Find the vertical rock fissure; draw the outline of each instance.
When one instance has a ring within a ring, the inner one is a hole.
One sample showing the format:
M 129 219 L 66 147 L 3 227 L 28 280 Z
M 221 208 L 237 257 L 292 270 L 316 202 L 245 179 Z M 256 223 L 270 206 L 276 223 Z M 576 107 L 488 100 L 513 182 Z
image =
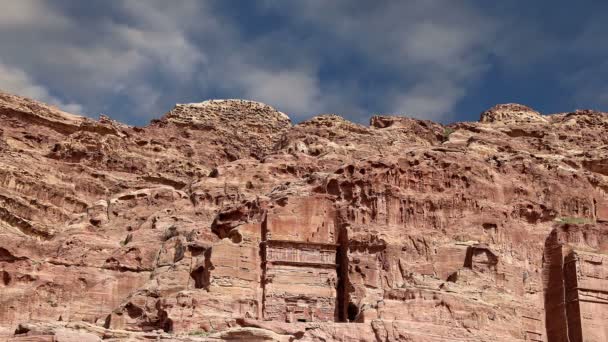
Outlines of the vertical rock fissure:
M 563 261 L 563 248 L 556 235 L 552 233 L 546 241 L 543 259 L 545 310 L 546 320 L 545 320 L 547 336 L 550 341 L 568 341 L 568 321 L 566 307 Z
M 572 253 L 565 258 L 563 269 L 564 289 L 565 312 L 567 324 L 567 332 L 569 341 L 584 341 L 582 328 L 580 319 L 581 317 L 579 291 L 578 285 L 577 264 L 576 255 L 575 257 Z
M 337 285 L 336 308 L 337 314 L 336 321 L 341 322 L 348 322 L 347 311 L 347 306 L 350 299 L 347 291 L 348 287 L 348 238 L 347 227 L 344 223 L 337 222 L 338 232 L 338 247 L 336 255 L 337 274 L 338 280 Z
M 597 205 L 597 201 L 594 197 L 592 203 L 592 208 L 593 218 L 594 222 L 597 222 L 598 218 Z
M 262 293 L 261 300 L 261 311 L 259 315 L 261 319 L 265 319 L 264 314 L 265 316 L 266 292 L 266 285 L 267 263 L 267 253 L 266 249 L 267 233 L 267 213 L 265 213 L 262 221 L 261 230 L 260 256 L 261 264 L 261 275 L 260 284 Z

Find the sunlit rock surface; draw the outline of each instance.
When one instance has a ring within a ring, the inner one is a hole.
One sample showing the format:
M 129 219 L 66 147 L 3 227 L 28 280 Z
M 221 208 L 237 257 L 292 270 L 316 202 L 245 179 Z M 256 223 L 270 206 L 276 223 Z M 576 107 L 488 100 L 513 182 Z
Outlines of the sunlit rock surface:
M 374 116 L 369 127 L 353 123 L 335 115 L 322 115 L 293 126 L 288 116 L 256 101 L 216 100 L 179 106 L 146 127 L 131 127 L 102 116 L 97 120 L 76 116 L 28 99 L 0 93 L 0 341 L 122 341 L 127 340 L 218 341 L 606 341 L 608 337 L 608 114 L 586 110 L 545 116 L 523 105 L 498 105 L 481 114 L 481 121 L 447 125 L 395 116 Z

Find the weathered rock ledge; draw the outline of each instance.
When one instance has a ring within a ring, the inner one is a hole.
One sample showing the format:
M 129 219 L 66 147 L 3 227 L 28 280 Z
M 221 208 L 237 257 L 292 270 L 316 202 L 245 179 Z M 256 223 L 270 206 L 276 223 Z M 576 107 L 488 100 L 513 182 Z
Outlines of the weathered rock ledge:
M 608 114 L 587 110 L 547 115 L 518 104 L 497 105 L 481 114 L 480 121 L 445 125 L 398 116 L 373 116 L 369 126 L 352 123 L 336 115 L 324 115 L 293 125 L 288 116 L 262 103 L 240 100 L 217 100 L 180 105 L 145 127 L 130 127 L 106 117 L 95 120 L 66 113 L 44 104 L 5 93 L 0 98 L 0 340 L 15 341 L 236 341 L 608 341 Z

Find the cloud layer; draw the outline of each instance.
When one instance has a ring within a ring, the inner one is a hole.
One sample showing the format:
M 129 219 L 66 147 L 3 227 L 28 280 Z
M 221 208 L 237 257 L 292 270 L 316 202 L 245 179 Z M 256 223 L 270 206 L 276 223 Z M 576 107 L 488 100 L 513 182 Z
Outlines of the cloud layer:
M 68 111 L 94 116 L 103 113 L 133 124 L 143 124 L 167 111 L 176 103 L 204 101 L 209 98 L 246 98 L 267 103 L 289 114 L 295 122 L 320 113 L 335 112 L 355 121 L 365 122 L 373 113 L 392 113 L 443 121 L 471 119 L 492 102 L 525 102 L 542 110 L 551 110 L 559 104 L 564 111 L 576 106 L 593 107 L 608 106 L 607 88 L 604 81 L 608 66 L 608 50 L 598 44 L 607 32 L 598 8 L 547 9 L 543 4 L 505 4 L 491 7 L 480 1 L 433 0 L 421 2 L 312 1 L 292 2 L 269 0 L 254 3 L 186 0 L 180 2 L 123 0 L 110 2 L 95 0 L 86 2 L 22 0 L 4 2 L 0 18 L 0 89 L 54 104 Z M 568 29 L 564 29 L 562 20 L 570 19 Z

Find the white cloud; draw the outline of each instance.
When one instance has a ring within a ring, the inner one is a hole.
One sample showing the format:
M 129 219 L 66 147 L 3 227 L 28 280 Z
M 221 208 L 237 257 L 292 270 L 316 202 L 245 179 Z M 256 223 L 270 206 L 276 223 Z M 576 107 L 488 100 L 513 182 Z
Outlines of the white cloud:
M 0 89 L 3 91 L 31 98 L 54 105 L 68 112 L 79 114 L 84 112 L 82 105 L 75 103 L 66 103 L 55 97 L 50 94 L 48 89 L 34 82 L 24 71 L 7 66 L 0 62 Z
M 387 2 L 383 3 L 311 0 L 303 2 L 265 1 L 253 5 L 258 12 L 245 19 L 234 11 L 227 13 L 219 3 L 184 0 L 177 3 L 160 0 L 121 0 L 98 6 L 95 13 L 89 10 L 82 16 L 80 3 L 22 0 L 7 2 L 0 13 L 0 46 L 11 46 L 0 53 L 4 68 L 20 71 L 37 92 L 25 86 L 12 88 L 24 95 L 39 92 L 38 96 L 50 98 L 75 98 L 91 111 L 103 111 L 111 115 L 127 114 L 129 121 L 158 116 L 176 102 L 199 102 L 210 96 L 248 98 L 264 102 L 290 114 L 296 120 L 321 112 L 335 112 L 360 122 L 373 112 L 392 112 L 445 121 L 488 70 L 489 56 L 513 62 L 521 55 L 532 56 L 533 45 L 525 45 L 526 51 L 511 51 L 524 33 L 537 31 L 509 25 L 500 17 L 493 17 L 468 1 L 431 0 L 422 2 Z M 279 15 L 277 22 L 257 23 L 259 13 Z
M 19 0 L 17 1 L 4 1 L 0 13 L 0 29 L 20 27 L 23 28 L 31 28 L 34 26 L 38 28 L 52 28 L 61 26 L 65 26 L 67 22 L 64 17 L 58 14 L 47 6 L 44 0 Z
M 364 112 L 400 111 L 421 117 L 442 118 L 449 114 L 484 70 L 484 54 L 487 43 L 493 36 L 494 28 L 482 15 L 466 4 L 457 6 L 447 1 L 432 1 L 416 4 L 393 3 L 382 6 L 360 3 L 355 7 L 349 1 L 292 3 L 261 3 L 260 9 L 275 10 L 275 5 L 289 24 L 251 37 L 239 28 L 240 22 L 217 12 L 209 2 L 185 1 L 176 4 L 160 0 L 142 1 L 126 0 L 113 4 L 112 11 L 81 19 L 49 2 L 27 0 L 16 2 L 1 15 L 0 45 L 15 47 L 3 53 L 4 67 L 21 70 L 26 76 L 31 74 L 41 88 L 53 86 L 53 93 L 71 95 L 95 111 L 106 111 L 105 102 L 120 96 L 131 103 L 130 115 L 157 116 L 168 108 L 170 102 L 186 101 L 197 102 L 206 98 L 182 98 L 186 95 L 217 93 L 263 101 L 291 114 L 296 120 L 315 113 L 332 111 L 359 120 Z M 373 86 L 359 79 L 359 70 L 340 75 L 341 79 L 321 79 L 320 74 L 325 57 L 338 62 L 349 55 L 356 55 L 366 61 L 362 73 L 386 72 L 395 80 Z M 293 34 L 313 30 L 321 32 L 305 36 Z M 15 90 L 26 96 L 22 87 Z M 16 38 L 21 44 L 11 44 Z M 442 16 L 448 10 L 451 16 Z
M 318 80 L 314 74 L 310 72 L 294 70 L 290 70 L 268 71 L 254 68 L 250 68 L 248 72 L 234 76 L 236 82 L 243 87 L 244 96 L 249 99 L 264 102 L 290 114 L 293 119 L 298 118 L 302 118 L 302 113 L 310 113 L 311 110 L 319 110 L 320 90 Z
M 158 90 L 144 84 L 140 84 L 133 87 L 130 91 L 130 96 L 138 106 L 132 110 L 135 111 L 131 114 L 143 117 L 153 117 L 158 115 L 159 109 L 160 104 L 161 94 Z
M 405 93 L 395 95 L 392 100 L 392 113 L 397 114 L 403 114 L 422 119 L 427 119 L 440 121 L 441 120 L 449 119 L 452 114 L 451 111 L 455 103 L 465 95 L 465 89 L 461 86 L 452 82 L 441 80 L 434 81 L 429 79 L 429 81 L 419 84 L 409 89 Z
M 383 112 L 395 111 L 422 118 L 431 118 L 437 120 L 448 118 L 458 103 L 466 96 L 468 91 L 487 69 L 487 55 L 496 39 L 498 27 L 497 22 L 486 16 L 466 1 L 457 4 L 451 1 L 395 2 L 382 4 L 358 3 L 355 7 L 351 1 L 313 1 L 291 3 L 290 18 L 304 26 L 317 28 L 330 43 L 329 47 L 339 51 L 344 48 L 350 48 L 364 56 L 369 67 L 383 70 L 393 78 L 380 86 L 372 110 Z M 284 2 L 266 2 L 266 7 L 280 11 L 284 9 Z M 357 101 L 356 97 L 349 100 Z M 355 94 L 361 97 L 365 94 Z M 366 89 L 364 84 L 361 89 Z
M 140 1 L 128 0 L 124 2 L 124 9 L 136 19 L 138 26 L 119 25 L 115 24 L 110 31 L 130 49 L 140 51 L 149 56 L 162 68 L 166 68 L 181 78 L 191 78 L 197 66 L 205 61 L 204 52 L 186 37 L 186 30 L 194 26 L 199 30 L 199 34 L 218 33 L 218 28 L 212 15 L 208 15 L 204 3 L 193 1 L 186 1 L 180 2 L 179 6 L 165 1 Z
M 161 87 L 171 83 L 178 85 L 191 81 L 205 58 L 204 53 L 188 38 L 181 26 L 196 15 L 204 21 L 202 14 L 196 11 L 197 2 L 184 3 L 184 10 L 193 10 L 187 13 L 180 13 L 172 9 L 180 6 L 167 6 L 165 2 L 145 2 L 123 1 L 112 6 L 115 13 L 101 13 L 92 20 L 72 15 L 65 8 L 51 7 L 58 3 L 30 0 L 21 0 L 7 3 L 0 14 L 0 45 L 12 47 L 1 52 L 4 69 L 12 71 L 10 86 L 3 87 L 8 91 L 59 104 L 58 96 L 48 96 L 50 87 L 55 94 L 69 94 L 94 111 L 105 111 L 107 102 L 113 102 L 113 97 L 118 95 L 132 103 L 131 119 L 134 113 L 145 113 L 150 116 L 157 116 L 167 109 L 160 107 Z M 162 77 L 163 83 L 151 81 L 154 77 Z M 151 104 L 159 106 L 155 111 L 150 109 Z M 15 85 L 16 79 L 20 79 L 20 86 Z M 116 88 L 122 88 L 122 92 L 116 93 Z M 183 14 L 183 19 L 176 16 Z M 9 75 L 2 75 L 6 80 Z

